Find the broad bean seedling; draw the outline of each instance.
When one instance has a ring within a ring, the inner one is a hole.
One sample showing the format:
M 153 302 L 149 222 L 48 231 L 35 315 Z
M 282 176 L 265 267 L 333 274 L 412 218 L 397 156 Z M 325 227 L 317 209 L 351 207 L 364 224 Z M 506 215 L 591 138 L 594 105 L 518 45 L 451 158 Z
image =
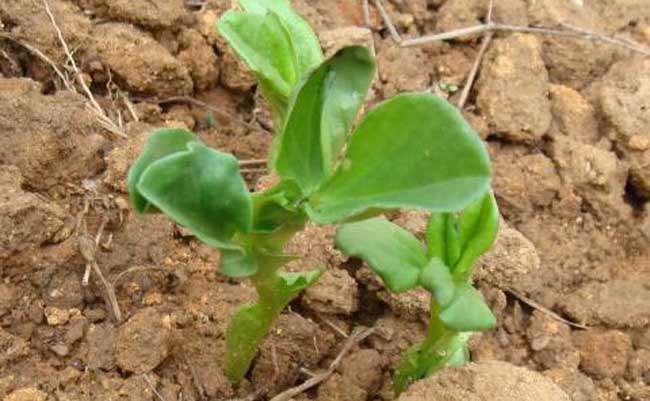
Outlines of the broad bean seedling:
M 247 188 L 234 156 L 208 147 L 190 132 L 179 129 L 163 129 L 152 132 L 141 154 L 129 171 L 128 184 L 133 207 L 138 214 L 161 212 L 188 229 L 200 240 L 220 251 L 220 272 L 227 276 L 237 278 L 248 277 L 258 292 L 257 302 L 241 306 L 232 318 L 226 333 L 225 373 L 234 382 L 241 380 L 246 374 L 261 342 L 278 315 L 303 290 L 317 281 L 323 270 L 319 265 L 305 271 L 289 272 L 281 268 L 296 257 L 284 252 L 286 243 L 308 223 L 331 224 L 357 221 L 378 216 L 388 209 L 411 208 L 447 214 L 463 209 L 486 194 L 490 186 L 490 164 L 484 145 L 455 108 L 442 99 L 431 94 L 409 93 L 396 96 L 372 108 L 357 122 L 358 116 L 374 75 L 375 62 L 367 48 L 358 46 L 345 47 L 328 59 L 324 57 L 318 39 L 308 24 L 294 12 L 287 0 L 239 0 L 237 8 L 226 12 L 216 24 L 220 33 L 256 76 L 258 87 L 270 106 L 274 119 L 275 139 L 268 161 L 269 169 L 277 174 L 280 182 L 264 191 L 251 193 Z M 412 272 L 406 266 L 401 274 L 402 259 L 394 260 L 395 278 L 406 283 Z M 404 258 L 416 258 L 418 270 L 421 256 L 414 247 L 412 255 L 404 254 Z M 341 236 L 359 226 L 352 225 L 341 231 Z M 434 276 L 425 284 L 437 289 Z M 473 299 L 468 287 L 458 287 Z

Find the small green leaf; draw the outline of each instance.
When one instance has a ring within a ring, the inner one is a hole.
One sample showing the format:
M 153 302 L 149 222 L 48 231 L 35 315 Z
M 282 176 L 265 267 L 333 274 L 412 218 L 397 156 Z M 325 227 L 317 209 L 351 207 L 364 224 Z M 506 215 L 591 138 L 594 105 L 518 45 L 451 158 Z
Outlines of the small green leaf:
M 251 276 L 257 272 L 259 267 L 256 258 L 249 252 L 243 249 L 222 249 L 220 257 L 220 271 L 223 275 L 234 278 Z
M 236 232 L 249 232 L 252 224 L 252 202 L 244 181 L 239 173 L 237 160 L 233 156 L 213 150 L 197 142 L 189 142 L 185 152 L 178 152 L 152 163 L 141 175 L 136 188 L 143 197 L 178 223 L 188 228 L 201 240 L 213 246 L 228 248 L 236 247 L 230 240 Z
M 226 332 L 226 352 L 224 364 L 224 372 L 229 379 L 234 382 L 238 382 L 244 377 L 248 370 L 253 359 L 257 353 L 257 348 L 267 333 L 273 321 L 272 316 L 265 307 L 260 304 L 253 304 L 241 307 L 231 319 Z
M 150 165 L 158 160 L 175 153 L 187 150 L 186 144 L 196 139 L 194 135 L 186 130 L 178 129 L 159 129 L 154 131 L 150 134 L 141 154 L 129 170 L 127 180 L 132 205 L 136 212 L 140 214 L 148 212 L 152 210 L 150 203 L 136 188 L 141 176 Z
M 438 257 L 432 257 L 429 261 L 421 270 L 419 278 L 419 284 L 430 292 L 432 293 L 439 305 L 443 308 L 447 306 L 453 300 L 455 291 L 455 284 L 448 266 L 446 266 Z
M 307 210 L 313 220 L 319 223 L 328 223 L 340 221 L 372 207 L 389 209 L 400 208 L 424 209 L 439 212 L 460 210 L 489 190 L 490 170 L 488 154 L 481 140 L 465 121 L 456 108 L 444 100 L 432 94 L 403 94 L 394 97 L 371 110 L 351 137 L 347 155 L 335 173 L 311 198 Z
M 463 210 L 458 222 L 460 229 L 461 242 L 463 246 L 460 258 L 454 269 L 454 274 L 459 275 L 467 272 L 471 273 L 472 268 L 477 259 L 484 253 L 489 250 L 497 236 L 500 216 L 497 204 L 494 195 L 490 192 L 481 199 Z
M 493 328 L 496 324 L 496 319 L 485 302 L 481 293 L 467 283 L 459 283 L 457 286 L 454 299 L 447 307 L 442 310 L 439 316 L 441 321 L 450 329 L 461 332 L 482 331 Z
M 291 101 L 286 123 L 278 139 L 275 160 L 275 167 L 282 178 L 296 180 L 306 195 L 310 193 L 319 186 L 328 175 L 345 142 L 350 129 L 364 100 L 374 73 L 374 61 L 368 50 L 364 47 L 355 46 L 342 49 L 310 74 Z
M 300 79 L 309 71 L 321 63 L 323 56 L 319 40 L 315 33 L 307 22 L 298 14 L 293 10 L 289 1 L 285 0 L 239 0 L 239 4 L 247 11 L 260 13 L 269 10 L 277 14 L 289 33 L 294 48 L 297 65 L 298 79 Z
M 326 269 L 317 269 L 317 270 L 294 272 L 285 272 L 281 271 L 277 274 L 282 278 L 283 284 L 282 289 L 284 297 L 291 299 L 295 298 L 299 293 L 316 282 L 324 272 Z
M 294 206 L 301 197 L 301 193 L 296 183 L 290 180 L 284 180 L 278 185 L 263 192 L 253 194 L 253 202 L 254 216 L 253 231 L 257 233 L 270 233 L 287 226 L 300 226 L 304 225 L 306 218 L 302 210 Z
M 427 263 L 426 255 L 421 244 L 412 234 L 383 218 L 374 218 L 368 220 L 345 224 L 338 229 L 335 240 L 336 245 L 345 255 L 358 257 L 366 261 L 371 268 L 380 276 L 387 287 L 394 292 L 405 291 L 414 287 L 418 282 L 421 267 Z
M 300 77 L 296 67 L 295 53 L 289 32 L 276 13 L 269 11 L 259 12 L 245 12 L 229 11 L 217 21 L 218 30 L 228 41 L 230 45 L 246 63 L 256 76 L 260 84 L 261 90 L 275 111 L 283 115 L 286 111 L 288 99 Z

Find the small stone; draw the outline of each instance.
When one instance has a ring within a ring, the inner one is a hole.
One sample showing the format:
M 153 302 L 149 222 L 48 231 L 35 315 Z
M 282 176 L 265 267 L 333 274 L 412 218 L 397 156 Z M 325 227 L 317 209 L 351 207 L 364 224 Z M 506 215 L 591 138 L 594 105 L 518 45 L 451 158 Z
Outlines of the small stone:
M 626 378 L 631 381 L 644 381 L 650 386 L 650 350 L 645 349 L 641 349 L 634 352 L 631 356 L 629 360 L 626 374 Z
M 648 150 L 650 147 L 650 137 L 643 136 L 639 135 L 635 135 L 630 138 L 628 142 L 628 146 L 631 150 L 642 151 Z
M 580 366 L 586 373 L 598 379 L 613 378 L 622 376 L 625 372 L 632 345 L 630 337 L 621 331 L 615 330 L 611 330 L 602 332 L 593 330 L 575 333 L 574 340 L 580 352 L 581 359 Z
M 70 350 L 68 346 L 64 344 L 56 344 L 50 347 L 50 349 L 56 354 L 61 357 L 67 356 L 68 355 Z
M 322 47 L 326 56 L 331 56 L 343 47 L 356 45 L 371 48 L 373 39 L 372 37 L 372 33 L 369 29 L 353 26 L 348 27 L 343 27 L 331 30 L 321 32 L 319 36 Z
M 491 249 L 479 258 L 476 264 L 474 276 L 477 281 L 483 281 L 489 283 L 502 289 L 517 289 L 519 281 L 527 275 L 539 269 L 541 263 L 536 249 L 532 242 L 519 232 L 502 220 L 500 224 L 498 235 L 496 240 Z
M 97 325 L 91 324 L 86 334 L 87 354 L 85 360 L 86 365 L 91 369 L 96 369 L 111 370 L 115 365 L 115 330 L 111 325 L 107 324 Z
M 368 397 L 368 393 L 359 387 L 349 378 L 334 372 L 321 386 L 318 387 L 316 401 L 365 401 Z
M 370 394 L 375 393 L 381 387 L 383 376 L 383 368 L 385 364 L 385 360 L 379 352 L 373 349 L 362 349 L 351 354 L 343 360 L 339 369 L 341 374 L 345 377 L 349 378 L 358 386 Z
M 548 75 L 542 57 L 541 44 L 536 36 L 515 34 L 502 38 L 496 39 L 485 57 L 484 65 L 477 86 L 478 93 L 476 103 L 480 113 L 487 118 L 491 131 L 507 140 L 518 141 L 530 141 L 539 140 L 550 128 L 552 119 L 550 102 L 548 98 L 549 84 Z
M 3 401 L 45 401 L 48 395 L 41 391 L 34 388 L 24 388 L 14 391 L 3 399 Z
M 147 308 L 138 312 L 127 321 L 119 330 L 117 338 L 117 345 L 116 360 L 119 367 L 125 370 L 139 374 L 144 374 L 154 369 L 168 356 L 169 348 L 170 329 L 164 323 L 165 317 L 152 308 Z
M 332 314 L 341 314 L 348 315 L 354 312 L 358 309 L 358 288 L 357 283 L 344 269 L 332 269 L 326 271 L 315 284 L 307 289 L 304 294 L 302 302 L 309 308 L 321 313 Z
M 71 315 L 70 310 L 57 308 L 58 307 L 46 307 L 44 311 L 48 324 L 52 326 L 58 326 L 66 324 L 69 320 Z

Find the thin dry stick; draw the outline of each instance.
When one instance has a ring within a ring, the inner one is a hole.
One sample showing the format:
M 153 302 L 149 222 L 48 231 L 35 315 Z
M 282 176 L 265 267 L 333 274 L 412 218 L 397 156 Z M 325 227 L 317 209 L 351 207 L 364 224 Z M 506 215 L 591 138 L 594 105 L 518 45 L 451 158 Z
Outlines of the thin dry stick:
M 362 3 L 362 9 L 364 21 L 366 28 L 370 28 L 372 24 L 371 25 L 370 15 L 369 4 L 368 0 L 363 0 Z
M 87 98 L 91 105 L 91 109 L 96 113 L 99 120 L 105 127 L 110 127 L 110 131 L 126 139 L 127 135 L 121 131 L 119 127 L 109 118 L 95 99 L 92 93 L 85 82 L 81 73 L 74 59 L 52 12 L 50 8 L 47 0 L 43 0 L 43 4 L 46 12 L 57 34 L 58 39 L 71 66 L 75 75 L 76 80 L 82 88 Z
M 325 372 L 314 376 L 300 385 L 287 390 L 272 398 L 271 401 L 287 401 L 327 379 L 336 369 L 342 360 L 353 347 L 373 333 L 376 330 L 373 328 L 356 330 L 348 339 L 340 352 Z
M 545 307 L 533 300 L 514 290 L 509 288 L 505 290 L 511 294 L 522 302 L 556 320 L 566 324 L 570 326 L 586 330 L 590 328 L 583 324 L 578 323 L 570 321 L 562 317 L 556 313 Z
M 103 274 L 96 261 L 92 261 L 92 266 L 95 273 L 102 283 L 105 289 L 107 297 L 107 302 L 111 308 L 116 322 L 120 323 L 122 320 L 122 315 L 114 288 L 108 281 Z
M 458 107 L 461 111 L 465 105 L 481 64 L 484 55 L 488 47 L 492 40 L 493 36 L 493 32 L 489 32 L 483 37 L 482 41 L 481 46 L 473 64 L 464 86 L 457 104 Z
M 6 33 L 0 32 L 0 38 L 2 38 L 13 42 L 24 48 L 36 56 L 49 65 L 61 80 L 65 86 L 69 90 L 74 91 L 74 87 L 53 61 L 38 49 L 28 44 L 21 41 Z
M 402 43 L 402 39 L 382 4 L 381 0 L 374 0 L 374 5 L 378 10 L 384 23 L 386 24 L 390 34 L 393 40 L 398 43 Z
M 248 160 L 243 160 L 239 161 L 239 166 L 242 167 L 265 165 L 268 162 L 264 159 L 252 159 Z
M 145 374 L 143 375 L 145 380 L 148 384 L 153 393 L 157 396 L 160 401 L 166 401 L 164 397 L 159 393 L 155 386 L 153 382 L 149 377 L 148 374 Z
M 615 39 L 599 33 L 565 25 L 567 29 L 563 30 L 558 30 L 541 27 L 531 27 L 512 25 L 497 23 L 487 23 L 441 33 L 405 40 L 400 43 L 402 47 L 416 46 L 443 40 L 447 40 L 480 33 L 505 31 L 503 32 L 515 32 L 532 33 L 553 36 L 562 36 L 580 38 L 587 40 L 598 41 L 618 46 L 646 55 L 650 56 L 650 50 L 627 39 L 625 40 Z
M 254 125 L 242 120 L 227 112 L 200 100 L 187 96 L 174 96 L 158 100 L 154 99 L 140 99 L 148 102 L 152 102 L 158 104 L 162 104 L 180 102 L 184 102 L 194 104 L 214 112 L 239 124 L 250 129 L 270 135 L 271 133 L 265 129 Z
M 481 46 L 469 73 L 457 104 L 457 107 L 461 110 L 463 109 L 466 103 L 480 66 L 484 55 L 493 37 L 494 32 L 487 32 L 483 38 L 481 44 Z M 494 5 L 493 0 L 490 0 L 486 20 L 487 24 L 491 24 Z

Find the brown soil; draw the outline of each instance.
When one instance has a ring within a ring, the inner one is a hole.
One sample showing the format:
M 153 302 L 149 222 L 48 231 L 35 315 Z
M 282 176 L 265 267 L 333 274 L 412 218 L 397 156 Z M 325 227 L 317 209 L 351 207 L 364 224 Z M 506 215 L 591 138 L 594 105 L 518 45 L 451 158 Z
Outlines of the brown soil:
M 154 126 L 183 126 L 194 130 L 209 144 L 244 159 L 264 159 L 272 141 L 269 112 L 257 96 L 253 78 L 216 33 L 213 23 L 230 4 L 224 0 L 207 0 L 202 8 L 181 0 L 48 0 L 49 6 L 94 95 L 115 121 L 120 121 L 129 139 L 119 138 L 104 129 L 82 95 L 65 90 L 48 64 L 12 41 L 0 39 L 0 399 L 7 401 L 152 400 L 218 400 L 273 396 L 329 366 L 355 326 L 375 326 L 376 332 L 349 353 L 331 377 L 295 400 L 393 401 L 389 375 L 400 354 L 424 334 L 428 309 L 426 293 L 390 294 L 367 268 L 349 262 L 331 246 L 332 228 L 311 227 L 290 246 L 304 258 L 289 267 L 296 270 L 325 266 L 328 270 L 319 283 L 305 292 L 277 322 L 243 384 L 232 387 L 221 370 L 226 325 L 239 304 L 254 299 L 256 293 L 246 281 L 230 281 L 218 273 L 219 255 L 161 216 L 136 218 L 129 207 L 124 175 Z M 496 330 L 472 337 L 472 365 L 442 373 L 413 386 L 400 400 L 650 400 L 650 59 L 621 48 L 573 38 L 505 33 L 496 35 L 484 58 L 464 113 L 486 141 L 494 164 L 494 186 L 504 219 L 497 244 L 480 261 L 476 279 L 499 319 Z M 405 90 L 430 90 L 455 102 L 479 49 L 479 37 L 407 48 L 395 45 L 373 6 L 370 15 L 373 31 L 365 30 L 360 2 L 341 0 L 295 0 L 296 7 L 315 26 L 328 53 L 345 43 L 374 43 L 380 63 L 372 103 Z M 494 19 L 511 24 L 575 25 L 612 35 L 624 35 L 650 48 L 650 7 L 645 0 L 587 1 L 557 0 L 496 0 Z M 383 2 L 403 38 L 466 26 L 485 20 L 488 0 L 398 0 Z M 1 0 L 0 30 L 39 50 L 69 75 L 64 53 L 41 0 Z M 95 273 L 86 287 L 81 281 L 89 255 L 113 284 L 124 321 L 116 322 Z M 422 236 L 427 215 L 411 212 L 391 216 L 400 224 Z M 191 102 L 167 101 L 170 96 L 192 96 L 221 111 L 210 110 Z M 245 174 L 252 189 L 264 173 L 250 168 Z M 86 247 L 101 227 L 102 235 L 95 253 Z M 589 326 L 588 331 L 569 325 L 567 321 Z

